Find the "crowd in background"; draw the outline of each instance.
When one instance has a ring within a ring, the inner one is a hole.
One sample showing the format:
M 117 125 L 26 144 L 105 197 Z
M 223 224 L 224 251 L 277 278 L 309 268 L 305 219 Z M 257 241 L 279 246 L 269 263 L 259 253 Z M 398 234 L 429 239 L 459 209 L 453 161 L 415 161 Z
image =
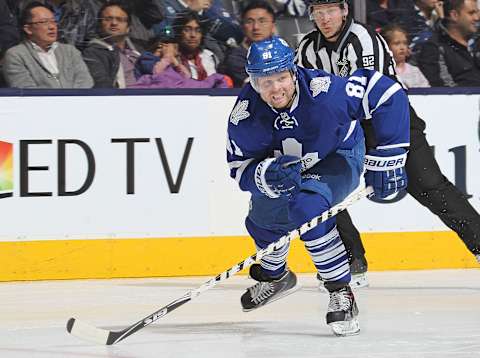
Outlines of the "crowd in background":
M 276 33 L 285 37 L 294 47 L 302 35 L 314 27 L 308 18 L 308 0 L 42 0 L 0 0 L 0 87 L 20 88 L 215 88 L 240 87 L 248 80 L 244 68 L 248 46 L 254 41 L 262 40 Z M 480 87 L 480 38 L 478 28 L 480 17 L 477 0 L 366 0 L 366 22 L 385 38 L 394 56 L 397 73 L 407 87 Z

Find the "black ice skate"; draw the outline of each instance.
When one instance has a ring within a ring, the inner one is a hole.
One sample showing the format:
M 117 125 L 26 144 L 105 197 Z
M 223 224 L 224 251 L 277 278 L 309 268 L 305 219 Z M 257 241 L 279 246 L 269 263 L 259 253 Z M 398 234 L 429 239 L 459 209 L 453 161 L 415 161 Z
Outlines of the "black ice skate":
M 259 264 L 253 264 L 250 268 L 250 277 L 259 282 L 248 289 L 241 297 L 241 304 L 244 312 L 250 311 L 279 299 L 298 290 L 300 287 L 297 283 L 296 275 L 291 271 L 287 270 L 278 278 L 273 279 L 264 274 Z
M 334 285 L 336 284 L 327 285 L 327 289 L 329 290 L 330 300 L 326 317 L 326 321 L 333 331 L 334 334 L 338 336 L 349 336 L 358 334 L 360 331 L 359 323 L 357 317 L 359 312 L 355 300 L 354 295 L 349 285 L 339 288 Z
M 350 285 L 353 290 L 369 286 L 367 277 L 368 263 L 364 255 L 360 258 L 353 258 L 350 264 L 351 280 Z M 316 276 L 319 281 L 319 290 L 325 293 L 329 292 L 324 286 L 324 282 L 320 275 L 319 276 L 318 272 Z

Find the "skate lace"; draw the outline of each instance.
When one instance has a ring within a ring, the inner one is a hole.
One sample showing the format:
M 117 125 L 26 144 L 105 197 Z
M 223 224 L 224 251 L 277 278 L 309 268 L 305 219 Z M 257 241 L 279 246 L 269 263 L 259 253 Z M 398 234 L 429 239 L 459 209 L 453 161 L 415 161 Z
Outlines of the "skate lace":
M 328 312 L 343 311 L 347 312 L 346 311 L 350 310 L 351 304 L 351 300 L 349 292 L 345 289 L 343 289 L 338 291 L 334 291 L 330 293 L 330 300 L 328 308 Z
M 252 300 L 255 304 L 259 304 L 259 303 L 273 295 L 274 291 L 274 287 L 272 283 L 270 282 L 259 282 L 253 286 L 248 289 L 250 293 Z

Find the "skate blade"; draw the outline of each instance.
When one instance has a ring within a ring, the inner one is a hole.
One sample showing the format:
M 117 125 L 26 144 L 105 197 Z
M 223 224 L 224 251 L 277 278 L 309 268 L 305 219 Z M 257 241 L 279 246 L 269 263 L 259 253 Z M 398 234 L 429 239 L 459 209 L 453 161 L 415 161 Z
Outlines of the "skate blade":
M 360 330 L 360 328 L 359 323 L 357 318 L 353 318 L 353 319 L 349 321 L 333 322 L 329 324 L 333 332 L 336 336 L 350 336 L 359 334 Z
M 295 292 L 301 288 L 301 285 L 297 283 L 297 284 L 290 289 L 277 296 L 273 299 L 270 300 L 263 304 L 253 308 L 249 309 L 242 308 L 242 311 L 245 312 L 249 312 L 259 308 L 276 301 Z

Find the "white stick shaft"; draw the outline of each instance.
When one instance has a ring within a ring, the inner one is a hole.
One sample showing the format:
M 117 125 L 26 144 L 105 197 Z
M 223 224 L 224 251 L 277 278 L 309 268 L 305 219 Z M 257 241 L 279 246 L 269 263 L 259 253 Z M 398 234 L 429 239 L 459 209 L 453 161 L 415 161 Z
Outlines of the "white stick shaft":
M 303 225 L 299 228 L 283 236 L 277 241 L 258 251 L 241 262 L 204 283 L 199 287 L 188 292 L 181 297 L 171 302 L 148 316 L 124 329 L 119 331 L 111 331 L 98 328 L 79 321 L 71 317 L 67 323 L 67 331 L 72 334 L 80 338 L 102 344 L 109 345 L 115 344 L 154 322 L 186 303 L 197 297 L 205 291 L 215 286 L 220 282 L 225 280 L 269 254 L 282 247 L 296 237 L 305 233 L 334 216 L 339 212 L 344 210 L 355 202 L 374 193 L 372 187 L 368 187 L 357 191 L 352 194 L 343 201 Z

